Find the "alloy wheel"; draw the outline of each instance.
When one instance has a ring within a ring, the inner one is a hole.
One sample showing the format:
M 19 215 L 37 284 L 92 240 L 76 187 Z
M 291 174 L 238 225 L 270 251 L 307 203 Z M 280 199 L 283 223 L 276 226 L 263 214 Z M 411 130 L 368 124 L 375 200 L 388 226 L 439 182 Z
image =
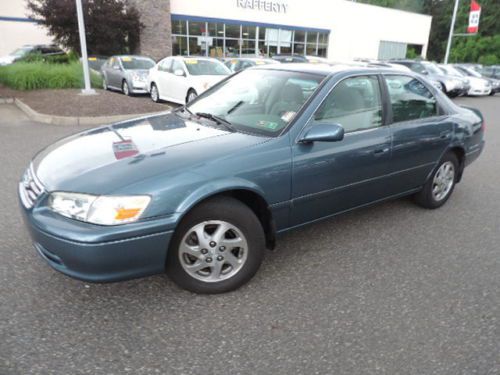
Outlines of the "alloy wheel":
M 432 194 L 434 199 L 438 202 L 444 199 L 448 195 L 452 188 L 455 180 L 455 167 L 453 163 L 449 161 L 447 161 L 440 166 L 434 177 L 432 187 Z
M 243 268 L 248 256 L 248 244 L 246 239 L 241 230 L 231 223 L 219 220 L 212 220 L 200 223 L 189 229 L 183 238 L 179 246 L 178 253 L 181 266 L 191 277 L 204 282 L 217 282 L 231 278 Z

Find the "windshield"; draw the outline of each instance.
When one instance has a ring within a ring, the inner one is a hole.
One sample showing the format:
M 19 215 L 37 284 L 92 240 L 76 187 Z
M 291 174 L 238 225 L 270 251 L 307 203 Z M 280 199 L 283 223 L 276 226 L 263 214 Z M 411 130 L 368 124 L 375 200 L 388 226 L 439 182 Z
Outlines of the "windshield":
M 32 49 L 31 47 L 25 47 L 17 49 L 10 54 L 12 56 L 18 57 L 22 57 L 29 53 Z
M 462 73 L 453 67 L 451 66 L 442 66 L 441 68 L 445 74 L 451 75 L 453 76 L 462 77 L 464 76 L 463 73 Z
M 470 68 L 466 67 L 462 67 L 462 69 L 466 71 L 469 75 L 475 77 L 480 78 L 482 77 L 481 74 Z
M 277 136 L 289 124 L 306 101 L 316 90 L 321 82 L 325 77 L 324 75 L 266 69 L 244 70 L 220 84 L 205 94 L 201 96 L 192 104 L 187 107 L 193 113 L 209 113 L 220 117 L 230 122 L 239 131 L 269 136 Z
M 433 65 L 435 64 L 427 63 L 429 64 L 425 64 L 425 67 L 430 74 L 437 75 L 442 75 L 442 73 L 437 66 Z
M 122 57 L 121 60 L 124 69 L 127 70 L 146 70 L 150 69 L 155 66 L 155 62 L 151 59 L 147 58 L 127 57 Z
M 184 59 L 185 64 L 190 75 L 196 75 L 223 75 L 222 76 L 231 74 L 231 72 L 225 65 L 218 61 L 209 60 L 203 59 Z

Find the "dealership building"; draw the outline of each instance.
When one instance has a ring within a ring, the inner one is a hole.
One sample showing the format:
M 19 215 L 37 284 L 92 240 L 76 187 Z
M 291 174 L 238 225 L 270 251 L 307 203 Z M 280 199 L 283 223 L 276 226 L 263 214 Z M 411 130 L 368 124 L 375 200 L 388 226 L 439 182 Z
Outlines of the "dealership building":
M 405 57 L 408 47 L 412 48 L 425 57 L 427 49 L 431 23 L 431 16 L 363 4 L 345 0 L 150 0 L 130 0 L 139 10 L 144 28 L 141 34 L 141 53 L 157 59 L 170 55 L 202 55 L 216 57 L 225 57 L 284 54 L 317 55 L 336 61 L 358 58 L 383 59 Z M 23 44 L 31 44 L 49 40 L 45 30 L 29 20 L 24 9 L 24 0 L 11 0 L 0 3 L 0 56 Z M 11 39 L 7 35 L 17 36 Z

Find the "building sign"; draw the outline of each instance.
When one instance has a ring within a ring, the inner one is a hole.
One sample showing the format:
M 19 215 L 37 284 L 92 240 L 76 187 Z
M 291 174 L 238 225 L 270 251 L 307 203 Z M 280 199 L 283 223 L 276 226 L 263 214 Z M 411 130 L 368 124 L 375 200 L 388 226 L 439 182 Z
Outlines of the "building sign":
M 259 0 L 236 0 L 237 7 L 246 9 L 250 9 L 260 11 L 270 12 L 277 13 L 287 13 L 288 7 L 288 3 L 281 1 Z
M 474 0 L 472 0 L 471 4 L 471 8 L 469 18 L 469 23 L 468 30 L 467 28 L 468 33 L 477 33 L 479 28 L 479 23 L 480 19 L 481 9 L 480 5 Z

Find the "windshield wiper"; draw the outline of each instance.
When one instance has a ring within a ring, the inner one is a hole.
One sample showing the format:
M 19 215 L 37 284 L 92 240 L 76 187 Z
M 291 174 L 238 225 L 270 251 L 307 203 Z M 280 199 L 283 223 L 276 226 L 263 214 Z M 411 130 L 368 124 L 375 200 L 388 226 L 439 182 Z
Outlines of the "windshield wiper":
M 238 102 L 232 107 L 232 108 L 227 111 L 227 114 L 231 114 L 233 112 L 243 104 L 245 102 L 242 100 Z
M 209 113 L 202 112 L 198 112 L 197 111 L 196 116 L 214 121 L 215 122 L 219 125 L 222 125 L 232 132 L 235 132 L 236 130 L 232 124 L 230 122 L 223 118 L 216 115 Z

